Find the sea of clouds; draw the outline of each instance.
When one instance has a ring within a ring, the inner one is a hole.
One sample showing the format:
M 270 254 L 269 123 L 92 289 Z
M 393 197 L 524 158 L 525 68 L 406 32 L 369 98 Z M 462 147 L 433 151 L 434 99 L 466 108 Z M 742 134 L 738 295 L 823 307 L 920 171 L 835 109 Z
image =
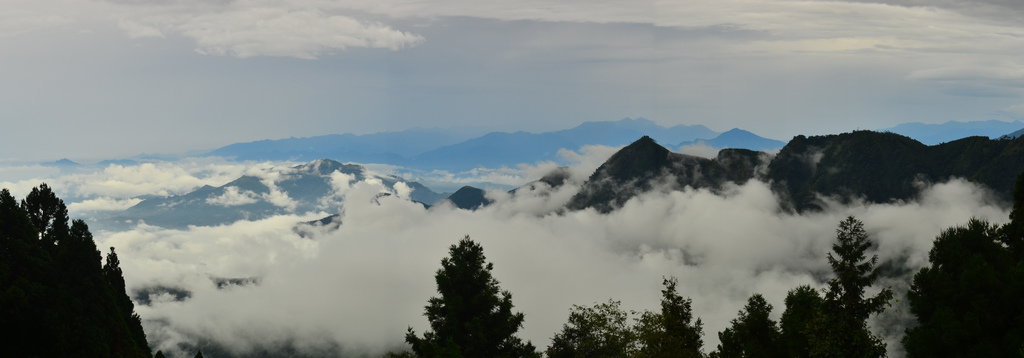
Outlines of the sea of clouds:
M 712 351 L 718 343 L 717 333 L 727 327 L 752 293 L 760 293 L 774 306 L 773 317 L 778 319 L 783 310 L 786 292 L 804 283 L 818 288 L 831 271 L 825 258 L 834 242 L 837 224 L 851 214 L 864 222 L 881 262 L 901 262 L 914 272 L 927 263 L 927 253 L 939 232 L 975 217 L 998 223 L 1007 222 L 1009 209 L 993 200 L 988 191 L 961 179 L 924 187 L 918 200 L 883 204 L 852 203 L 845 206 L 829 199 L 823 212 L 797 214 L 784 211 L 766 183 L 753 181 L 714 193 L 704 190 L 656 190 L 630 200 L 620 209 L 606 215 L 590 210 L 567 212 L 561 209 L 585 180 L 617 148 L 589 147 L 577 152 L 565 151 L 561 154 L 573 163 L 567 183 L 555 189 L 539 182 L 512 195 L 503 190 L 487 191 L 494 204 L 474 212 L 443 204 L 427 208 L 400 195 L 380 196 L 387 189 L 377 181 L 337 181 L 345 203 L 337 230 L 313 229 L 313 235 L 299 236 L 296 223 L 318 219 L 326 213 L 299 213 L 217 226 L 174 230 L 138 223 L 129 230 L 95 232 L 98 248 L 116 247 L 129 291 L 138 292 L 158 286 L 190 292 L 186 299 L 156 291 L 137 307 L 152 346 L 172 355 L 191 356 L 189 349 L 211 341 L 237 354 L 287 345 L 301 351 L 336 350 L 352 356 L 373 356 L 402 347 L 407 326 L 421 333 L 429 327 L 422 310 L 436 290 L 434 275 L 449 247 L 467 235 L 482 245 L 502 289 L 512 292 L 514 305 L 526 318 L 521 335 L 543 350 L 566 321 L 571 306 L 620 299 L 625 310 L 658 310 L 662 277 L 678 277 L 680 294 L 693 300 L 693 311 L 704 323 L 704 351 Z M 45 179 L 61 197 L 71 197 L 72 216 L 123 209 L 147 195 L 182 194 L 204 185 L 220 186 L 244 174 L 263 175 L 294 163 L 239 163 L 213 159 L 190 159 L 129 166 L 113 165 L 87 173 L 50 173 Z M 912 322 L 903 299 L 871 324 L 886 338 L 891 355 L 899 356 L 903 328 Z M 550 163 L 476 172 L 520 185 L 536 179 L 556 167 Z M 0 183 L 20 198 L 41 179 L 28 178 Z M 906 277 L 883 280 L 901 296 L 906 289 Z M 468 176 L 432 172 L 432 180 Z

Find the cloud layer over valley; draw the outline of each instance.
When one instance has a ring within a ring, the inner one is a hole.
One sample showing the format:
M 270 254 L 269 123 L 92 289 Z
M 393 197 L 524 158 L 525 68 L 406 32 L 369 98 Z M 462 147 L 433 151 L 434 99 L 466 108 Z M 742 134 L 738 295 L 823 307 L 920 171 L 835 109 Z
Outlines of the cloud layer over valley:
M 337 230 L 311 229 L 315 235 L 302 237 L 294 229 L 299 222 L 319 219 L 322 213 L 298 213 L 216 226 L 169 229 L 141 224 L 125 231 L 96 233 L 98 248 L 117 247 L 126 280 L 153 346 L 166 352 L 214 343 L 235 353 L 289 346 L 305 353 L 336 349 L 347 354 L 377 356 L 385 350 L 399 348 L 407 326 L 421 332 L 428 326 L 422 308 L 435 292 L 433 276 L 449 247 L 467 234 L 482 244 L 502 288 L 512 292 L 515 306 L 527 315 L 522 336 L 542 348 L 567 319 L 570 305 L 619 300 L 626 310 L 657 309 L 662 276 L 678 276 L 680 294 L 693 298 L 694 313 L 705 322 L 705 352 L 714 349 L 719 333 L 753 293 L 762 293 L 775 307 L 774 318 L 782 314 L 785 292 L 803 283 L 821 287 L 819 281 L 830 273 L 825 257 L 834 241 L 836 224 L 850 214 L 862 220 L 877 246 L 880 261 L 901 263 L 914 270 L 927 263 L 927 253 L 935 236 L 943 229 L 977 217 L 999 223 L 1007 221 L 1008 211 L 993 201 L 986 190 L 958 179 L 925 188 L 917 200 L 897 203 L 841 205 L 828 200 L 823 212 L 798 214 L 784 212 L 767 184 L 753 180 L 741 186 L 729 185 L 717 195 L 705 190 L 654 191 L 638 196 L 611 213 L 561 210 L 597 164 L 572 167 L 566 184 L 554 189 L 540 181 L 511 195 L 499 189 L 487 192 L 494 204 L 472 212 L 441 204 L 427 209 L 398 195 L 380 196 L 387 189 L 373 179 L 357 182 L 345 178 L 335 181 L 334 191 L 344 196 L 345 204 Z M 265 171 L 270 164 L 250 164 L 205 171 L 195 163 L 154 165 L 173 173 L 177 167 L 193 179 L 223 186 L 226 176 Z M 897 355 L 902 331 L 889 325 L 905 323 L 906 309 L 885 314 L 890 351 Z M 547 164 L 508 171 L 524 179 L 542 176 Z M 77 188 L 98 188 L 85 176 L 71 176 Z M 905 290 L 900 280 L 889 281 L 897 291 Z M 585 153 L 576 153 L 579 163 L 587 162 Z M 154 190 L 179 190 L 174 184 Z M 607 155 L 597 155 L 592 162 L 599 164 Z

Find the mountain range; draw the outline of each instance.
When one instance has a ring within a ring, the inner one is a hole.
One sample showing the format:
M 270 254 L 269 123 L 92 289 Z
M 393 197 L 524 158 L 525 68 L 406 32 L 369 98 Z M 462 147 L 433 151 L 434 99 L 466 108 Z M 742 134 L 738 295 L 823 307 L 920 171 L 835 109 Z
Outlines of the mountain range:
M 951 121 L 940 124 L 928 124 L 916 122 L 903 123 L 890 128 L 879 129 L 878 132 L 890 132 L 900 134 L 914 139 L 926 145 L 934 145 L 952 141 L 971 136 L 982 136 L 994 139 L 1010 133 L 1024 129 L 1024 122 L 1019 121 L 1009 122 L 993 120 L 979 121 L 965 122 Z
M 1017 175 L 1024 171 L 1024 137 L 995 139 L 977 136 L 930 146 L 905 136 L 889 132 L 857 131 L 838 135 L 798 136 L 775 154 L 753 150 L 726 148 L 710 159 L 673 152 L 648 136 L 644 136 L 618 151 L 597 168 L 565 206 L 566 210 L 597 209 L 600 213 L 616 210 L 632 198 L 644 192 L 701 188 L 717 191 L 729 183 L 743 184 L 751 179 L 769 183 L 785 209 L 799 211 L 822 209 L 826 197 L 842 202 L 857 200 L 873 203 L 914 200 L 926 184 L 961 178 L 989 188 L 997 200 L 1011 202 Z M 343 204 L 333 191 L 332 183 L 340 175 L 352 183 L 370 178 L 379 179 L 388 190 L 397 193 L 402 182 L 409 199 L 430 206 L 446 200 L 459 209 L 474 210 L 494 202 L 480 189 L 467 186 L 452 194 L 435 192 L 418 183 L 391 176 L 371 174 L 362 166 L 320 159 L 283 170 L 275 180 L 246 175 L 219 187 L 205 186 L 185 195 L 150 198 L 112 217 L 113 221 L 122 223 L 142 221 L 152 225 L 175 228 L 223 224 L 245 219 L 254 220 L 285 213 L 338 212 Z M 553 188 L 563 184 L 568 175 L 564 168 L 559 168 L 535 182 L 510 191 L 511 195 L 542 182 Z M 337 215 L 320 220 L 319 225 L 332 224 Z
M 401 182 L 409 192 L 408 199 L 429 205 L 448 197 L 450 193 L 437 193 L 419 183 L 406 181 L 397 177 L 370 173 L 364 167 L 353 164 L 343 164 L 329 159 L 321 159 L 275 172 L 277 178 L 273 180 L 250 175 L 245 175 L 219 187 L 203 186 L 187 194 L 149 198 L 104 220 L 113 226 L 128 225 L 138 222 L 169 228 L 184 228 L 190 225 L 201 226 L 212 226 L 243 220 L 257 220 L 280 214 L 315 212 L 315 211 L 338 212 L 344 203 L 335 191 L 340 184 L 345 186 L 369 179 L 377 179 L 388 190 L 397 191 L 396 186 Z M 343 185 L 338 180 L 348 180 Z
M 784 142 L 766 139 L 738 129 L 724 133 L 717 133 L 702 125 L 682 125 L 664 127 L 644 118 L 627 119 L 617 121 L 587 122 L 570 129 L 542 133 L 516 132 L 491 132 L 478 137 L 466 138 L 448 135 L 444 131 L 419 129 L 363 135 L 339 134 L 302 138 L 294 138 L 233 144 L 208 152 L 203 155 L 227 157 L 239 160 L 285 160 L 306 161 L 323 158 L 347 162 L 389 164 L 413 169 L 463 171 L 479 168 L 513 167 L 518 164 L 545 161 L 567 164 L 558 154 L 561 149 L 576 150 L 586 145 L 623 146 L 644 135 L 648 135 L 663 143 L 691 143 L 701 139 L 703 144 L 717 148 L 745 148 L 761 150 L 780 149 Z
M 303 138 L 293 138 L 233 144 L 202 154 L 208 156 L 218 156 L 240 160 L 279 160 L 308 161 L 324 158 L 347 162 L 389 164 L 411 169 L 430 170 L 466 171 L 477 168 L 513 167 L 521 163 L 531 164 L 543 161 L 552 161 L 563 165 L 568 164 L 559 154 L 561 149 L 576 150 L 586 145 L 623 146 L 643 136 L 648 136 L 660 143 L 677 147 L 698 145 L 718 149 L 729 148 L 771 152 L 781 149 L 787 142 L 762 137 L 738 127 L 720 134 L 702 125 L 678 125 L 666 128 L 644 118 L 631 119 L 627 118 L 618 121 L 586 122 L 574 128 L 543 133 L 517 132 L 492 132 L 477 136 L 468 131 L 433 129 L 418 129 L 362 135 L 336 134 Z M 948 122 L 940 124 L 905 123 L 878 131 L 904 135 L 927 145 L 935 145 L 960 139 L 969 136 L 985 136 L 993 139 L 1023 129 L 1024 121 L 1008 122 L 991 120 L 970 122 Z
M 671 152 L 646 136 L 619 151 L 597 169 L 567 205 L 570 210 L 593 208 L 604 213 L 614 210 L 636 195 L 653 190 L 680 190 L 686 187 L 718 190 L 727 182 L 743 183 L 754 178 L 769 183 L 786 208 L 799 211 L 822 209 L 822 197 L 831 197 L 842 202 L 858 200 L 874 203 L 913 200 L 924 185 L 956 178 L 962 178 L 989 188 L 997 199 L 1011 203 L 1016 178 L 1024 169 L 1024 138 L 991 139 L 978 136 L 930 146 L 905 136 L 888 132 L 856 131 L 849 133 L 821 136 L 797 136 L 775 155 L 740 149 L 721 150 L 717 158 L 707 159 Z
M 690 141 L 685 141 L 678 144 L 678 147 L 693 145 L 702 145 L 717 149 L 734 148 L 744 149 L 770 152 L 781 148 L 787 143 L 782 141 L 761 137 L 748 131 L 737 128 L 734 128 L 715 137 L 707 140 L 701 139 Z

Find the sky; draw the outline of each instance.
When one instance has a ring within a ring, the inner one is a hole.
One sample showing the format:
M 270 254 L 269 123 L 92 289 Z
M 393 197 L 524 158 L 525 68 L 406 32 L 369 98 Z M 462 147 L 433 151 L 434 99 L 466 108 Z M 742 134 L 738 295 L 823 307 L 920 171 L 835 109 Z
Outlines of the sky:
M 340 133 L 362 134 L 425 127 L 538 132 L 571 128 L 583 122 L 643 117 L 665 126 L 703 124 L 718 132 L 737 127 L 771 138 L 885 128 L 901 123 L 1024 119 L 1024 3 L 1012 0 L 893 0 L 877 1 L 749 0 L 621 1 L 455 0 L 0 0 L 0 163 L 65 159 L 84 161 L 211 149 L 237 142 Z M 718 195 L 698 190 L 646 193 L 609 215 L 586 211 L 555 214 L 613 149 L 592 148 L 576 153 L 574 181 L 562 189 L 513 197 L 490 191 L 497 204 L 475 213 L 442 206 L 428 210 L 394 196 L 375 199 L 381 189 L 365 182 L 349 185 L 342 228 L 308 241 L 292 232 L 296 222 L 319 218 L 321 213 L 301 213 L 219 226 L 171 230 L 141 224 L 123 232 L 96 232 L 98 248 L 117 246 L 130 290 L 161 284 L 189 289 L 194 295 L 183 303 L 162 296 L 137 308 L 159 348 L 210 336 L 244 352 L 251 342 L 288 342 L 313 347 L 334 343 L 354 351 L 375 352 L 400 345 L 406 327 L 426 328 L 421 309 L 433 292 L 432 276 L 448 246 L 468 234 L 482 243 L 502 285 L 527 317 L 522 335 L 542 348 L 567 319 L 569 306 L 618 299 L 626 309 L 656 309 L 662 276 L 676 276 L 705 323 L 706 352 L 752 292 L 763 293 L 780 316 L 786 291 L 800 284 L 819 285 L 813 276 L 824 269 L 837 222 L 852 214 L 863 220 L 882 260 L 903 259 L 914 268 L 925 265 L 932 240 L 941 230 L 974 217 L 1005 223 L 1007 209 L 993 203 L 985 190 L 958 179 L 928 187 L 915 201 L 884 204 L 832 204 L 819 214 L 785 214 L 765 183 L 753 181 Z M 108 166 L 89 173 L 67 174 L 56 168 L 26 165 L 0 172 L 0 181 L 20 198 L 43 177 L 70 203 L 73 218 L 92 211 L 120 211 L 151 195 L 185 194 L 203 185 L 218 186 L 271 165 L 192 158 L 180 161 Z M 516 186 L 555 167 L 509 168 L 526 173 L 487 172 Z M 260 285 L 217 290 L 212 281 L 216 278 L 260 277 Z M 895 350 L 902 330 L 883 335 Z
M 542 132 L 570 128 L 583 122 L 645 117 L 662 125 L 703 124 L 718 132 L 738 127 L 784 141 L 798 134 L 821 134 L 890 127 L 900 123 L 1024 119 L 1024 4 L 1008 0 L 943 0 L 825 1 L 801 0 L 569 1 L 225 0 L 4 0 L 0 13 L 0 115 L 6 134 L 0 144 L 0 160 L 109 159 L 148 153 L 175 153 L 211 149 L 236 142 L 341 133 L 361 134 L 421 127 L 473 127 L 486 130 Z

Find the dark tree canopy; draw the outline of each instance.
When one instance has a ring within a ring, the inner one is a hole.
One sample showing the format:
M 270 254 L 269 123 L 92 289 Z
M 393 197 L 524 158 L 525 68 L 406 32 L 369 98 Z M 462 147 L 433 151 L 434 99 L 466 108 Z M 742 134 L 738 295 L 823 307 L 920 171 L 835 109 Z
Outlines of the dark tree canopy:
M 841 222 L 837 230 L 837 241 L 833 246 L 834 253 L 827 254 L 828 261 L 836 277 L 830 280 L 818 317 L 812 323 L 811 354 L 815 356 L 838 357 L 882 357 L 886 355 L 885 343 L 867 329 L 866 321 L 870 315 L 881 312 L 893 297 L 892 291 L 886 288 L 873 297 L 865 298 L 865 290 L 878 279 L 877 255 L 867 258 L 866 252 L 872 245 L 860 221 L 851 216 Z
M 716 358 L 778 358 L 787 357 L 783 349 L 779 328 L 777 323 L 769 317 L 773 307 L 759 294 L 754 294 L 748 300 L 747 304 L 736 319 L 732 320 L 730 327 L 719 333 L 720 343 L 716 352 L 712 352 L 711 357 Z
M 607 358 L 630 357 L 636 353 L 636 336 L 628 322 L 628 313 L 619 308 L 621 302 L 610 300 L 605 303 L 596 304 L 592 307 L 580 306 L 573 306 L 571 310 L 568 323 L 564 325 L 562 331 L 556 334 L 546 352 L 547 358 Z
M 790 291 L 785 299 L 786 308 L 780 320 L 782 335 L 781 339 L 787 356 L 794 358 L 803 358 L 810 357 L 810 347 L 811 333 L 808 328 L 810 323 L 815 319 L 822 306 L 822 299 L 817 290 L 807 285 L 802 285 Z
M 661 313 L 644 312 L 638 320 L 636 329 L 640 348 L 638 357 L 652 358 L 657 357 L 702 357 L 703 333 L 703 323 L 698 317 L 695 321 L 691 308 L 692 300 L 679 295 L 676 288 L 678 281 L 675 277 L 662 280 L 665 287 L 662 291 Z
M 450 247 L 449 256 L 441 260 L 442 268 L 437 271 L 435 278 L 440 296 L 431 298 L 424 310 L 432 329 L 419 338 L 410 327 L 405 340 L 412 346 L 412 350 L 418 357 L 540 357 L 532 343 L 523 341 L 514 334 L 523 326 L 524 314 L 512 312 L 511 292 L 499 290 L 498 282 L 491 274 L 493 263 L 487 263 L 481 246 L 467 236 L 457 244 Z
M 119 302 L 118 297 L 127 298 L 120 269 L 112 270 L 107 274 L 101 264 L 101 257 L 86 223 L 80 220 L 69 221 L 65 205 L 47 185 L 43 184 L 33 190 L 19 205 L 7 189 L 0 190 L 0 321 L 4 334 L 0 334 L 0 344 L 5 347 L 5 355 L 20 357 L 149 357 L 151 353 L 140 323 L 130 303 Z M 117 267 L 116 254 L 113 262 L 108 260 L 107 265 Z
M 1024 173 L 1018 179 L 1009 223 L 1001 227 L 976 219 L 971 219 L 966 225 L 949 228 L 937 237 L 929 254 L 930 266 L 924 267 L 915 275 L 908 295 L 912 313 L 917 317 L 919 325 L 908 330 L 902 341 L 909 357 L 995 357 L 1024 356 Z

